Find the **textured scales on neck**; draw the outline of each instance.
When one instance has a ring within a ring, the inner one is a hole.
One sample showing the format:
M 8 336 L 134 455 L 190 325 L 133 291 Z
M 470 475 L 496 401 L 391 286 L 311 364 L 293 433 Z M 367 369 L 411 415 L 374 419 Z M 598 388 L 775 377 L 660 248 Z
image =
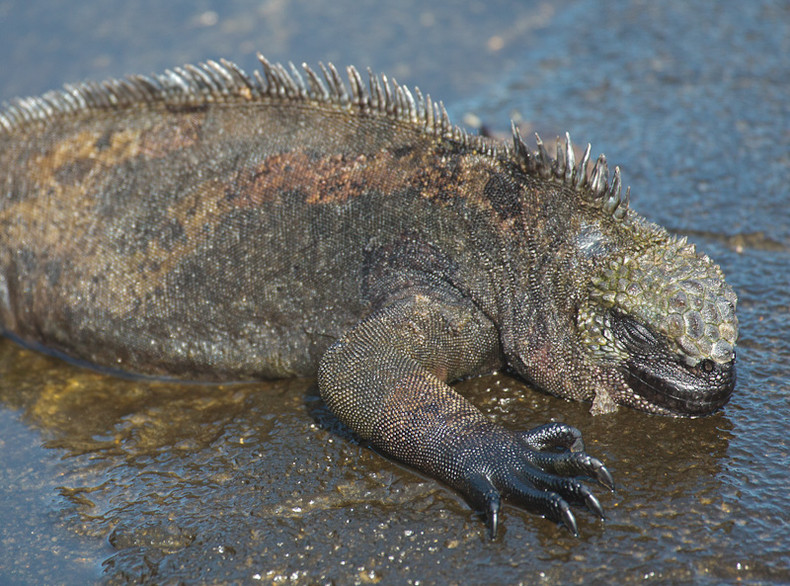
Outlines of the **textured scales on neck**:
M 512 127 L 513 146 L 497 144 L 452 124 L 442 102 L 435 102 L 416 87 L 412 90 L 383 74 L 375 74 L 368 69 L 368 84 L 353 65 L 346 68 L 349 87 L 333 64 L 319 63 L 321 75 L 305 63 L 300 69 L 290 62 L 288 68 L 280 64 L 273 64 L 259 54 L 261 69 L 250 75 L 237 65 L 224 59 L 180 67 L 150 76 L 135 75 L 120 79 L 66 85 L 60 90 L 54 90 L 38 96 L 12 100 L 0 114 L 0 132 L 12 132 L 21 127 L 85 111 L 129 108 L 142 104 L 172 106 L 197 106 L 225 102 L 277 100 L 321 103 L 352 111 L 372 113 L 417 126 L 439 139 L 457 142 L 464 148 L 492 157 L 505 157 L 516 163 L 525 173 L 564 183 L 586 199 L 597 202 L 617 220 L 625 219 L 628 208 L 630 189 L 622 196 L 620 170 L 616 167 L 610 184 L 607 160 L 603 154 L 590 166 L 590 144 L 577 164 L 570 136 L 566 133 L 564 144 L 557 140 L 555 157 L 550 156 L 540 137 L 536 135 L 537 150 L 531 151 L 522 139 L 516 125 Z

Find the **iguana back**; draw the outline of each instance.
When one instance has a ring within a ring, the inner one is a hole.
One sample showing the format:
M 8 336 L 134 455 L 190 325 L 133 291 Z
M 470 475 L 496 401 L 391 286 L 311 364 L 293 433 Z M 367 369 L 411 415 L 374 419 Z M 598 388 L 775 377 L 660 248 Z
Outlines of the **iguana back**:
M 136 80 L 115 86 L 119 105 L 100 103 L 0 129 L 0 168 L 8 170 L 0 179 L 3 193 L 11 195 L 0 200 L 0 224 L 5 241 L 0 248 L 0 324 L 21 338 L 90 362 L 137 372 L 210 379 L 313 375 L 326 348 L 369 311 L 372 299 L 365 280 L 371 255 L 419 233 L 436 244 L 470 235 L 435 203 L 474 193 L 451 176 L 469 153 L 439 143 L 442 122 L 450 135 L 453 131 L 437 108 L 437 124 L 424 119 L 416 125 L 409 114 L 388 115 L 384 108 L 361 108 L 342 98 L 339 84 L 326 89 L 315 80 L 312 93 L 288 98 L 248 84 L 251 80 L 229 65 L 214 68 L 233 78 L 236 92 L 205 99 L 194 70 L 172 75 L 191 86 L 183 92 L 174 80 Z M 103 90 L 87 86 L 80 89 L 84 101 L 108 99 Z

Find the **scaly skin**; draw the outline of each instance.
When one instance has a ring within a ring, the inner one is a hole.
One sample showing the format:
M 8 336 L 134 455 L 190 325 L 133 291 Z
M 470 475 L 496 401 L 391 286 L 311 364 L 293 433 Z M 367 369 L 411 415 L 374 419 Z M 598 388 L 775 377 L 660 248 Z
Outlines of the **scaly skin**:
M 552 159 L 541 144 L 531 153 L 515 130 L 512 148 L 469 135 L 450 124 L 443 107 L 382 77 L 372 76 L 367 91 L 355 69 L 349 67 L 350 93 L 333 67 L 325 68 L 323 81 L 306 66 L 301 76 L 262 60 L 264 74 L 250 77 L 228 62 L 178 69 L 161 76 L 81 85 L 10 105 L 0 116 L 0 325 L 7 334 L 70 357 L 130 372 L 208 380 L 317 376 L 321 395 L 338 418 L 372 445 L 459 490 L 487 516 L 492 537 L 496 534 L 502 497 L 577 530 L 569 505 L 583 505 L 603 517 L 597 498 L 575 477 L 588 476 L 611 488 L 613 479 L 601 462 L 584 453 L 579 431 L 558 423 L 523 433 L 509 430 L 487 418 L 448 385 L 452 380 L 509 366 L 534 385 L 557 396 L 592 402 L 593 413 L 605 413 L 623 404 L 661 415 L 703 415 L 725 405 L 734 386 L 735 296 L 712 261 L 635 214 L 621 195 L 619 169 L 610 182 L 605 159 L 589 164 L 589 148 L 577 165 L 569 138 Z

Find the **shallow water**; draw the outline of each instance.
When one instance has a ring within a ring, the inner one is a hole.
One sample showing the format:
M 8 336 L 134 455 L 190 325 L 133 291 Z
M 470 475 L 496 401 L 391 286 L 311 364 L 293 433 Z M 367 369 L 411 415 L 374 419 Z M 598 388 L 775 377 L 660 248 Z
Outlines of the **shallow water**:
M 591 417 L 587 406 L 542 396 L 503 374 L 464 382 L 460 389 L 491 416 L 516 429 L 559 419 L 582 429 L 589 452 L 605 460 L 616 478 L 617 493 L 596 490 L 609 517 L 606 524 L 579 510 L 580 538 L 574 538 L 549 522 L 509 507 L 500 539 L 488 542 L 480 519 L 452 492 L 359 446 L 323 407 L 312 380 L 209 387 L 123 380 L 84 370 L 0 341 L 0 575 L 3 583 L 167 582 L 326 583 L 413 583 L 696 582 L 790 582 L 790 480 L 787 432 L 790 419 L 790 205 L 790 11 L 784 2 L 718 2 L 714 13 L 704 2 L 565 2 L 561 9 L 540 2 L 494 2 L 454 5 L 328 3 L 320 9 L 307 2 L 230 4 L 83 2 L 79 4 L 0 1 L 0 99 L 37 93 L 69 81 L 151 71 L 225 55 L 252 71 L 256 49 L 277 61 L 350 63 L 387 72 L 444 100 L 455 121 L 476 117 L 495 130 L 506 130 L 511 117 L 549 137 L 567 130 L 622 167 L 636 210 L 690 238 L 720 263 L 740 296 L 739 388 L 723 412 L 699 420 L 674 420 L 623 410 L 611 416 Z

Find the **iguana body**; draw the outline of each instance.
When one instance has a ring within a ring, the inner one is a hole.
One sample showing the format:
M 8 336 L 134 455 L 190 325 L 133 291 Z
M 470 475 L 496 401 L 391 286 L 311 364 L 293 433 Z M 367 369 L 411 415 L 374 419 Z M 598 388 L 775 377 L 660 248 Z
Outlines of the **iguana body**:
M 600 462 L 581 451 L 578 431 L 558 423 L 519 435 L 491 422 L 446 383 L 508 365 L 534 385 L 562 397 L 593 401 L 594 412 L 612 411 L 618 403 L 664 414 L 705 414 L 726 403 L 734 385 L 735 297 L 712 261 L 635 215 L 620 194 L 619 171 L 609 186 L 605 159 L 588 166 L 589 149 L 577 166 L 569 140 L 553 160 L 542 148 L 531 154 L 516 133 L 512 149 L 467 134 L 450 124 L 442 108 L 384 78 L 372 76 L 369 91 L 351 67 L 349 93 L 334 68 L 325 69 L 325 82 L 305 67 L 305 78 L 262 60 L 264 75 L 248 76 L 229 63 L 181 69 L 160 76 L 71 87 L 10 106 L 0 117 L 0 327 L 17 338 L 83 361 L 138 373 L 215 380 L 317 375 L 322 396 L 338 418 L 371 444 L 462 491 L 473 505 L 485 510 L 495 534 L 500 495 L 576 529 L 566 500 L 602 513 L 594 496 L 571 475 L 587 475 L 611 486 L 611 477 Z

